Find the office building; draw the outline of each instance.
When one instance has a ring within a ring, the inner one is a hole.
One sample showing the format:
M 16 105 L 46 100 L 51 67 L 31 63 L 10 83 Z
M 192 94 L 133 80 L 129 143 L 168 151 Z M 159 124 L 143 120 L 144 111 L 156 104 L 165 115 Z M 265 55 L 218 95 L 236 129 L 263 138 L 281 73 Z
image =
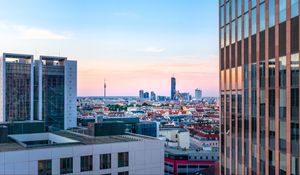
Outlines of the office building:
M 68 60 L 66 57 L 40 56 L 40 60 L 36 61 L 36 65 L 35 67 L 39 73 L 36 77 L 39 81 L 37 81 L 39 85 L 35 85 L 38 99 L 38 104 L 37 115 L 38 120 L 45 120 L 47 128 L 50 130 L 54 130 L 65 129 L 72 127 L 76 127 L 77 107 L 76 109 L 77 95 L 77 62 Z
M 59 57 L 41 56 L 39 60 L 34 60 L 33 55 L 18 54 L 8 53 L 4 53 L 0 64 L 0 100 L 2 104 L 0 107 L 0 122 L 45 120 L 47 129 L 51 130 L 68 129 L 66 128 L 76 127 L 76 123 L 77 111 L 76 107 L 77 97 L 77 62 L 68 60 L 64 57 Z
M 142 99 L 144 98 L 144 90 L 140 90 L 139 93 L 139 98 Z
M 33 120 L 33 94 L 34 90 L 33 85 L 33 55 L 18 54 L 14 54 L 4 53 L 0 65 L 0 98 L 1 102 L 0 111 L 0 122 L 10 121 L 14 121 L 16 120 L 20 121 L 25 120 Z
M 180 92 L 181 100 L 187 101 L 190 101 L 192 99 L 191 95 L 187 92 L 182 92 L 181 94 Z
M 165 96 L 157 96 L 157 100 L 160 101 L 166 101 L 167 99 L 167 97 Z
M 221 149 L 220 158 L 220 174 L 299 174 L 299 59 L 299 0 L 219 0 L 220 19 L 219 24 L 220 41 L 219 45 L 220 51 L 220 68 L 221 122 L 220 132 L 221 140 L 220 145 Z
M 173 75 L 173 77 L 171 77 L 171 100 L 175 100 L 176 88 L 176 79 Z
M 202 96 L 202 90 L 201 90 L 197 88 L 196 90 L 195 88 L 195 100 L 201 100 Z
M 156 95 L 152 90 L 150 94 L 150 99 L 153 101 L 157 100 L 156 99 Z
M 164 168 L 164 145 L 162 141 L 149 137 L 130 134 L 99 136 L 88 135 L 69 130 L 67 131 L 45 132 L 41 133 L 23 134 L 8 135 L 9 140 L 5 142 L 0 143 L 0 174 L 29 174 L 33 175 L 48 174 L 111 174 L 116 175 L 133 174 L 150 175 L 163 174 Z
M 143 98 L 149 100 L 149 92 L 145 92 L 143 96 L 145 97 Z

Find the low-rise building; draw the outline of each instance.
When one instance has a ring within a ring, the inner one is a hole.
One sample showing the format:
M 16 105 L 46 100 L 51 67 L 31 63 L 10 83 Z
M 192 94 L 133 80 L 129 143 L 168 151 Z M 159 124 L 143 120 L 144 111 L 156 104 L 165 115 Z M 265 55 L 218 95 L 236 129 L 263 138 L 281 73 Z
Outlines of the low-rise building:
M 165 175 L 171 175 L 175 174 L 180 175 L 195 174 L 215 165 L 215 162 L 217 162 L 219 158 L 219 153 L 218 149 L 219 148 L 202 150 L 198 149 L 190 149 L 188 150 L 170 147 L 165 147 Z
M 160 128 L 160 136 L 165 138 L 166 145 L 174 147 L 179 147 L 183 149 L 189 149 L 190 145 L 190 134 L 188 130 L 184 128 Z
M 85 174 L 111 174 L 115 175 L 134 174 L 163 174 L 164 164 L 164 146 L 163 142 L 155 138 L 131 134 L 100 136 L 93 136 L 66 130 L 49 133 L 47 132 L 42 133 L 24 134 L 8 135 L 8 139 L 4 143 L 0 143 L 0 174 Z

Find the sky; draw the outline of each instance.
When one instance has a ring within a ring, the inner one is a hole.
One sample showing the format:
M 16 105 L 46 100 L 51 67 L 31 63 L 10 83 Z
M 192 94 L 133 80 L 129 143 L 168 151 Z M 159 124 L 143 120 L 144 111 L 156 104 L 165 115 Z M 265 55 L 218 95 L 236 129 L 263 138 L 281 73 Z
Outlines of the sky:
M 16 0 L 0 0 L 1 7 L 0 14 L 0 52 L 35 54 L 37 60 L 39 55 L 65 56 L 72 60 L 77 60 L 78 71 L 77 76 L 78 96 L 102 96 L 104 79 L 107 79 L 107 96 L 137 96 L 140 89 L 147 91 L 154 91 L 158 95 L 170 96 L 171 76 L 175 75 L 177 82 L 177 89 L 181 92 L 188 92 L 193 95 L 196 88 L 202 89 L 204 96 L 218 96 L 218 0 L 212 0 L 41 0 L 28 0 L 24 1 Z

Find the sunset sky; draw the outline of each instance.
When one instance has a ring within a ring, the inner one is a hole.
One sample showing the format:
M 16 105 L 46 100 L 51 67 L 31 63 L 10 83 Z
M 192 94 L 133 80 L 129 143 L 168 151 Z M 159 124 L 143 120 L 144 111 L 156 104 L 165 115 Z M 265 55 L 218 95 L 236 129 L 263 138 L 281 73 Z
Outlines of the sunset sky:
M 159 95 L 170 95 L 170 77 L 174 74 L 177 79 L 177 89 L 183 92 L 189 92 L 194 96 L 194 89 L 201 88 L 204 96 L 218 96 L 218 13 L 218 0 L 28 0 L 24 1 L 16 0 L 0 0 L 1 7 L 0 14 L 0 52 L 6 52 L 25 53 L 39 55 L 58 55 L 67 57 L 78 61 L 78 96 L 103 96 L 103 79 L 107 80 L 107 96 L 137 96 L 139 90 L 154 91 Z

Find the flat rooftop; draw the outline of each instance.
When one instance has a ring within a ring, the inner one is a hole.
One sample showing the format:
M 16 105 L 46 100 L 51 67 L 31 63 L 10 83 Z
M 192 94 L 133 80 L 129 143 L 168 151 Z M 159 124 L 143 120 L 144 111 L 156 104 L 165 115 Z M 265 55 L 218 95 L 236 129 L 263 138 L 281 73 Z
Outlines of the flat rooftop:
M 60 143 L 48 144 L 35 144 L 33 147 L 31 144 L 27 144 L 28 142 L 37 141 L 43 141 L 48 140 L 49 136 L 39 140 L 25 140 L 31 136 L 31 134 L 27 134 L 9 135 L 9 141 L 6 143 L 0 143 L 0 152 L 4 152 L 22 150 L 37 149 L 59 147 L 64 147 L 78 145 L 84 145 L 105 144 L 116 143 L 129 142 L 133 142 L 147 140 L 156 140 L 156 138 L 128 133 L 128 134 L 121 135 L 105 136 L 101 136 L 95 137 L 69 131 L 65 130 L 63 131 L 59 131 L 50 133 L 46 133 L 56 137 L 59 139 L 63 139 L 64 141 Z M 39 134 L 44 135 L 45 133 L 41 133 Z
M 210 150 L 203 150 L 189 149 L 183 150 L 185 149 L 171 147 L 167 146 L 165 146 L 165 152 L 170 154 L 177 155 L 184 155 L 199 154 L 203 154 L 207 153 L 211 154 L 215 153 L 217 154 L 219 153 L 219 149 L 217 148 L 213 148 Z

